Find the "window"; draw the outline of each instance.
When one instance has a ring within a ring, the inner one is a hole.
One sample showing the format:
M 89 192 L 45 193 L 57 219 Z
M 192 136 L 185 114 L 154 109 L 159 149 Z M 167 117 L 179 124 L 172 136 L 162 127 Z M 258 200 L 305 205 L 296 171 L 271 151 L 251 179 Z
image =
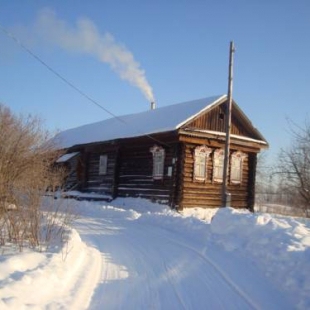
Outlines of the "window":
M 164 174 L 164 165 L 165 155 L 165 151 L 162 147 L 154 145 L 150 150 L 150 151 L 153 155 L 153 179 L 162 179 Z
M 100 155 L 99 164 L 99 175 L 106 175 L 107 173 L 107 164 L 108 156 L 106 155 Z
M 211 153 L 211 149 L 206 147 L 207 146 L 199 146 L 195 148 L 194 157 L 194 180 L 199 181 L 205 181 L 207 177 L 207 166 L 209 154 Z
M 245 154 L 241 152 L 234 152 L 231 156 L 231 165 L 230 178 L 230 182 L 233 184 L 240 184 L 242 180 L 243 165 L 243 161 L 246 157 L 246 154 Z
M 223 179 L 223 175 L 224 159 L 224 150 L 222 149 L 218 149 L 214 152 L 213 165 L 213 181 L 215 182 L 222 183 Z

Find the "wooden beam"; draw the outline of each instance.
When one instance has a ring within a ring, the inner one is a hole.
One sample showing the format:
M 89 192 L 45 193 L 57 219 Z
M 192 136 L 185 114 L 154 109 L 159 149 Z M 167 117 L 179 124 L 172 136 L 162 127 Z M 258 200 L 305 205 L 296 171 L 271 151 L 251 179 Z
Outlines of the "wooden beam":
M 183 135 L 183 134 L 179 136 L 179 141 L 188 143 L 201 145 L 205 144 L 212 147 L 219 148 L 223 148 L 224 144 L 225 138 L 221 136 L 220 138 L 211 137 L 209 134 L 204 137 L 203 138 L 201 134 L 199 137 L 195 136 L 191 136 L 190 134 Z M 261 150 L 261 145 L 257 143 L 250 141 L 240 140 L 232 138 L 231 139 L 231 148 L 234 149 L 247 152 L 259 153 Z

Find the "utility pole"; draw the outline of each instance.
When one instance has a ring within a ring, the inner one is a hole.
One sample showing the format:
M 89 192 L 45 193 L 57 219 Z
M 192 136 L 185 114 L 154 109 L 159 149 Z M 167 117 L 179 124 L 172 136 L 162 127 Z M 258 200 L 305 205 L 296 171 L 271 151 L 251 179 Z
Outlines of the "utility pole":
M 222 195 L 222 207 L 230 206 L 231 202 L 231 195 L 227 189 L 228 180 L 229 164 L 230 142 L 231 123 L 232 103 L 232 99 L 233 65 L 233 57 L 235 50 L 234 43 L 232 40 L 230 43 L 229 66 L 228 89 L 228 95 L 226 109 L 226 138 L 225 142 L 224 161 L 223 172 Z

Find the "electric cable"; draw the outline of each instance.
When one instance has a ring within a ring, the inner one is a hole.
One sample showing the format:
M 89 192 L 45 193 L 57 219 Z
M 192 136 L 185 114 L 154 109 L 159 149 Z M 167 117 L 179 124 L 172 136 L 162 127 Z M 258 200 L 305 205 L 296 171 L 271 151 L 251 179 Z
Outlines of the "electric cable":
M 106 112 L 108 114 L 114 118 L 121 122 L 127 126 L 137 131 L 137 133 L 148 137 L 154 141 L 163 145 L 170 146 L 165 142 L 161 141 L 155 138 L 150 135 L 145 133 L 137 128 L 134 128 L 124 120 L 120 117 L 116 115 L 100 104 L 71 82 L 54 69 L 27 47 L 14 35 L 10 32 L 4 27 L 0 24 L 0 28 L 5 35 L 6 35 L 10 38 L 19 46 L 36 60 L 40 63 L 45 67 L 57 77 L 60 79 L 70 87 L 77 92 L 83 97 L 87 99 L 87 100 Z

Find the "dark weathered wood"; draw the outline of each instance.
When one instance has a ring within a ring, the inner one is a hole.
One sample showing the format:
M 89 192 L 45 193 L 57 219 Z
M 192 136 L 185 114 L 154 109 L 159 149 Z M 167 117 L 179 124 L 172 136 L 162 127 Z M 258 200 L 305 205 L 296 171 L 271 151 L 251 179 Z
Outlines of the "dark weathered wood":
M 257 158 L 257 154 L 253 153 L 249 153 L 249 167 L 248 178 L 249 178 L 248 182 L 248 186 L 247 190 L 248 194 L 248 203 L 247 203 L 249 210 L 254 211 L 255 197 L 255 182 L 256 174 Z
M 80 190 L 99 193 L 115 198 L 119 196 L 142 197 L 168 203 L 172 206 L 179 209 L 193 207 L 221 207 L 221 183 L 213 182 L 213 154 L 215 150 L 224 147 L 225 137 L 222 133 L 225 131 L 225 103 L 221 103 L 198 115 L 191 121 L 185 124 L 181 129 L 149 136 L 143 136 L 89 144 L 71 148 L 67 152 L 80 151 L 82 170 L 80 184 Z M 240 110 L 233 105 L 232 113 L 231 140 L 230 148 L 231 152 L 240 151 L 248 155 L 243 164 L 242 184 L 228 184 L 228 190 L 232 196 L 232 207 L 253 209 L 254 202 L 256 155 L 264 146 L 261 138 L 251 126 Z M 207 176 L 205 180 L 201 181 L 194 180 L 194 151 L 196 147 L 204 145 L 212 149 L 207 166 Z M 149 149 L 155 145 L 163 147 L 165 152 L 164 174 L 162 180 L 154 180 L 152 175 L 153 171 L 153 156 Z M 100 155 L 108 155 L 107 174 L 99 175 L 99 167 Z M 78 176 L 74 171 L 72 178 L 77 180 Z M 170 168 L 172 175 L 167 175 Z M 239 139 L 244 136 L 248 139 Z
M 225 133 L 226 112 L 225 114 L 226 106 L 226 102 L 213 108 L 212 109 L 201 114 L 195 118 L 189 123 L 183 127 L 189 128 L 205 130 L 209 130 L 221 132 Z M 232 121 L 231 134 L 237 135 L 260 140 L 260 138 L 255 131 L 251 130 L 244 117 L 234 105 L 232 108 Z
M 154 141 L 149 139 L 142 143 L 139 141 L 133 141 L 130 143 L 122 145 L 120 149 L 120 157 L 118 171 L 118 195 L 123 196 L 135 196 L 148 198 L 161 201 L 163 200 L 170 201 L 171 191 L 175 182 L 173 179 L 175 174 L 174 169 L 173 159 L 175 155 L 175 145 L 169 146 L 164 144 L 163 146 L 165 150 L 165 156 L 164 175 L 162 180 L 154 180 L 152 175 L 153 171 L 153 158 L 150 149 L 154 144 Z M 172 167 L 172 175 L 168 177 L 168 167 Z

